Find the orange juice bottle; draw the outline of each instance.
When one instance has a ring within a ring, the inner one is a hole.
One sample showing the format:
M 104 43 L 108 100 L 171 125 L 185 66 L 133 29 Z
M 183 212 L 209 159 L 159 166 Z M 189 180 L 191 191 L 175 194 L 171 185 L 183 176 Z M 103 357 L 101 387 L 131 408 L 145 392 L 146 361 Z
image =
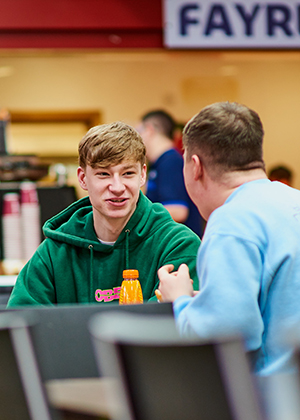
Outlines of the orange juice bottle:
M 133 269 L 123 270 L 123 281 L 121 285 L 121 289 L 120 293 L 119 304 L 134 304 L 143 303 L 143 298 L 141 286 L 139 280 L 139 274 L 138 270 Z

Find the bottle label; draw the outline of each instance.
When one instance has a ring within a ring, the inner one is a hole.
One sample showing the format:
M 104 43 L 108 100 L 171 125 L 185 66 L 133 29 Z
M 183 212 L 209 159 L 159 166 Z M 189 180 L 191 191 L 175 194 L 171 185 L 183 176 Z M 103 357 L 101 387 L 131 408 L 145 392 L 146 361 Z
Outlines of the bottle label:
M 134 304 L 143 303 L 143 298 L 141 286 L 139 280 L 125 280 L 122 282 L 121 289 L 119 303 L 120 304 Z

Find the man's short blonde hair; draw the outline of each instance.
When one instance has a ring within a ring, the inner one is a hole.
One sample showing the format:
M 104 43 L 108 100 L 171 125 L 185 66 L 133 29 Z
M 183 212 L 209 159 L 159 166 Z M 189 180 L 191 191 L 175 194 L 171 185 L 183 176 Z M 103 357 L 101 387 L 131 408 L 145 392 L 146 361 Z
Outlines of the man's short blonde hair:
M 132 127 L 122 122 L 113 122 L 115 123 L 99 125 L 91 128 L 82 139 L 79 144 L 79 165 L 84 168 L 87 166 L 91 166 L 92 168 L 103 167 L 108 167 L 112 165 L 117 165 L 124 161 L 129 161 L 140 162 L 141 166 L 143 166 L 145 162 L 146 149 L 140 134 Z

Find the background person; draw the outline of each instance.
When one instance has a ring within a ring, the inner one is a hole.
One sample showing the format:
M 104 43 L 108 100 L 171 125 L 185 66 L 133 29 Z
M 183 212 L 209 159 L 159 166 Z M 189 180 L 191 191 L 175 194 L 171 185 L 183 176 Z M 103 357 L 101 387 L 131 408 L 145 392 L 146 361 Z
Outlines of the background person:
M 155 290 L 158 285 L 157 271 L 161 265 L 171 263 L 178 267 L 182 262 L 187 261 L 197 288 L 198 286 L 195 265 L 196 254 L 200 243 L 199 237 L 186 227 L 173 221 L 169 213 L 162 205 L 151 203 L 140 190 L 146 181 L 145 147 L 141 137 L 132 127 L 120 122 L 102 125 L 90 129 L 79 144 L 79 166 L 77 173 L 79 184 L 90 195 L 79 200 L 45 223 L 43 230 L 46 238 L 29 261 L 20 272 L 8 303 L 8 307 L 34 304 L 101 303 L 118 302 L 121 284 L 123 279 L 122 273 L 124 269 L 138 269 L 144 300 L 156 300 Z
M 182 156 L 176 148 L 174 138 L 174 131 L 176 127 L 176 123 L 168 113 L 163 110 L 154 110 L 147 113 L 142 117 L 142 121 L 138 128 L 141 135 L 146 146 L 146 155 L 149 162 L 149 168 L 146 192 L 147 197 L 153 202 L 157 202 L 162 203 L 169 212 L 174 220 L 178 222 L 183 223 L 194 231 L 198 236 L 202 237 L 205 223 L 199 213 L 197 208 L 188 195 L 184 184 L 183 173 L 183 160 Z
M 292 186 L 293 180 L 293 171 L 286 166 L 282 165 L 272 167 L 269 172 L 268 177 L 271 181 L 278 181 L 283 183 L 289 186 Z
M 281 334 L 288 322 L 300 316 L 300 191 L 267 179 L 262 153 L 263 129 L 260 119 L 256 112 L 240 104 L 224 102 L 213 104 L 205 108 L 188 122 L 183 132 L 184 158 L 184 175 L 188 192 L 207 221 L 207 225 L 197 260 L 200 291 L 194 298 L 187 266 L 183 264 L 176 273 L 172 272 L 173 266 L 162 267 L 159 271 L 160 284 L 159 289 L 164 300 L 174 301 L 174 312 L 179 329 L 184 334 L 196 334 L 205 339 L 237 333 L 242 335 L 251 357 L 253 371 L 261 375 L 289 370 L 292 365 L 292 350 L 280 342 Z

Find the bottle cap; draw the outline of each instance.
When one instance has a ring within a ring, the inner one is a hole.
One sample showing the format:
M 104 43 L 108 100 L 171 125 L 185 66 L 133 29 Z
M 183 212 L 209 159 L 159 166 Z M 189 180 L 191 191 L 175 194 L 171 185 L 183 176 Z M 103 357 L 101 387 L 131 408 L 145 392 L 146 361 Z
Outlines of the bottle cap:
M 134 269 L 130 269 L 126 270 L 123 270 L 123 278 L 138 278 L 139 276 L 139 274 L 138 270 Z

